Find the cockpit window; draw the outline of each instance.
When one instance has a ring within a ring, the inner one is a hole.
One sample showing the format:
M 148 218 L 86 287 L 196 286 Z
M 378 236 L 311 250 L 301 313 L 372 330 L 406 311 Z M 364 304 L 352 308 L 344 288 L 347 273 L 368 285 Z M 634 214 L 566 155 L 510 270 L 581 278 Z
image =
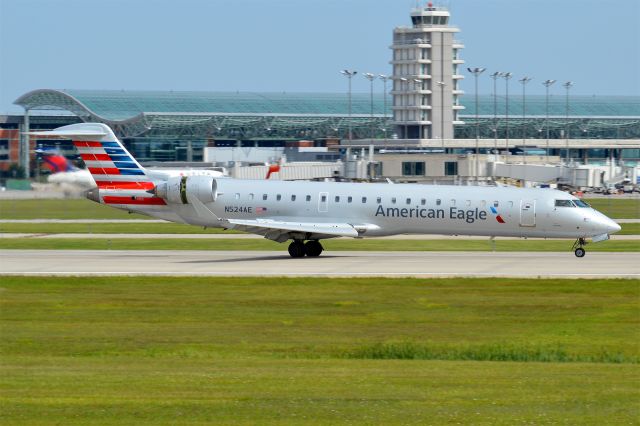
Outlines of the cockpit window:
M 578 207 L 585 208 L 590 208 L 591 206 L 587 203 L 581 200 L 573 200 L 573 201 Z
M 555 207 L 574 207 L 574 205 L 572 201 L 570 200 L 555 200 Z

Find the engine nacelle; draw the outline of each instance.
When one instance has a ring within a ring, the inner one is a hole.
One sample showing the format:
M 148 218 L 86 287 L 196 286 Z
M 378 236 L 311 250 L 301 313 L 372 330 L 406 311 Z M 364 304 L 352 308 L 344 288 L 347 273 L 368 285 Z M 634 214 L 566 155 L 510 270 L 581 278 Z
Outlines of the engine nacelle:
M 170 203 L 177 204 L 190 204 L 195 197 L 202 203 L 209 203 L 215 201 L 217 185 L 216 181 L 213 177 L 207 176 L 175 176 L 170 178 L 165 182 L 157 185 L 154 191 L 155 195 L 166 200 Z

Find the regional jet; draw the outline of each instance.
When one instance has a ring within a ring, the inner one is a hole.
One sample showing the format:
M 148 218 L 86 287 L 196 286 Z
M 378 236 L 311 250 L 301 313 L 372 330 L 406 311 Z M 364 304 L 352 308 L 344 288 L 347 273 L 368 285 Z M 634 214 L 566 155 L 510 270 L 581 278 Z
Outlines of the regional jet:
M 565 192 L 549 189 L 525 189 L 510 187 L 456 186 L 435 186 L 431 185 L 257 180 L 241 180 L 225 177 L 176 175 L 161 177 L 150 173 L 133 158 L 107 125 L 96 123 L 82 123 L 61 127 L 52 131 L 29 133 L 38 136 L 53 136 L 71 139 L 98 187 L 87 192 L 87 197 L 95 202 L 173 222 L 216 228 L 233 229 L 261 235 L 270 240 L 282 243 L 291 240 L 287 251 L 294 258 L 319 256 L 323 250 L 320 240 L 339 237 L 363 238 L 405 234 L 463 235 L 497 237 L 576 238 L 573 249 L 577 257 L 584 257 L 587 239 L 597 242 L 609 239 L 609 235 L 621 229 L 619 225 L 581 200 Z

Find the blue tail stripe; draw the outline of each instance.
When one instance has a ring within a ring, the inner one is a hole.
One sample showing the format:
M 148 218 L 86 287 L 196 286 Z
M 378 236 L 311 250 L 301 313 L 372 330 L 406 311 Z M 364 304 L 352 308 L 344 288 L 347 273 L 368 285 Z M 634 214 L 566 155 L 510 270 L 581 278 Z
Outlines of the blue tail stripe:
M 116 142 L 102 142 L 102 146 L 105 147 L 118 148 L 121 146 Z
M 120 169 L 124 168 L 129 169 L 139 169 L 137 165 L 135 163 L 129 162 L 122 162 L 114 161 L 114 165 L 118 168 Z
M 122 149 L 109 148 L 105 148 L 105 152 L 108 154 L 115 154 L 126 155 L 126 152 Z
M 117 161 L 134 162 L 134 160 L 130 157 L 127 155 L 110 155 L 111 160 L 115 162 Z
M 144 173 L 142 170 L 136 169 L 138 170 L 126 169 L 119 169 L 120 174 L 123 175 L 144 175 Z

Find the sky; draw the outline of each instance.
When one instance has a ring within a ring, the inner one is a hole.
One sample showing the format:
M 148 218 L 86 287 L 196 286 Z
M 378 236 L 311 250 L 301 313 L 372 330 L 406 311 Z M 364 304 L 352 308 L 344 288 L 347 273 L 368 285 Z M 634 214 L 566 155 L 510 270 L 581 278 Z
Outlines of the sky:
M 390 74 L 391 40 L 393 27 L 410 25 L 409 13 L 416 0 L 6 0 L 0 0 L 0 113 L 23 111 L 12 102 L 26 92 L 37 88 L 76 89 L 291 92 L 344 92 L 347 83 L 338 71 L 346 68 L 366 72 Z M 456 37 L 464 42 L 462 57 L 470 67 L 486 67 L 487 71 L 479 80 L 479 93 L 492 93 L 492 80 L 487 75 L 494 71 L 511 71 L 516 79 L 526 75 L 535 78 L 527 87 L 527 94 L 543 94 L 545 79 L 576 82 L 571 93 L 578 95 L 640 95 L 640 0 L 441 0 L 433 3 L 450 7 L 453 23 L 462 30 Z M 368 92 L 368 82 L 359 76 L 353 80 L 353 91 Z M 468 94 L 473 93 L 473 82 L 465 71 L 467 78 L 463 85 Z M 553 90 L 559 93 L 563 90 L 557 83 Z

